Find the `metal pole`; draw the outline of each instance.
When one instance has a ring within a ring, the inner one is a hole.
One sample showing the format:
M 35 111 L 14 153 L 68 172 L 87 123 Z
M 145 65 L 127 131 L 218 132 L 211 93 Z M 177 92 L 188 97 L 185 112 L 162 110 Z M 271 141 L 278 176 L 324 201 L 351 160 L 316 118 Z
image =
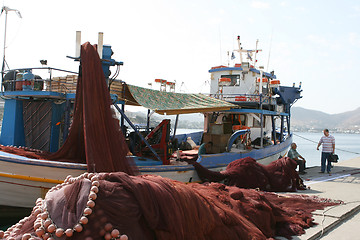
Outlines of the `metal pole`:
M 281 125 L 280 136 L 280 140 L 279 138 L 280 142 L 283 142 L 284 128 L 284 117 L 285 116 L 281 115 Z
M 271 115 L 272 125 L 272 132 L 274 143 L 275 146 L 277 143 L 276 135 L 276 131 L 275 127 L 276 129 L 274 115 Z
M 159 156 L 151 146 L 148 142 L 139 132 L 130 120 L 125 114 L 116 104 L 113 104 L 114 106 L 118 111 L 124 118 L 134 130 L 146 145 L 152 152 L 159 161 L 161 161 L 160 157 Z
M 259 40 L 257 39 L 256 43 L 255 54 L 253 64 L 255 69 L 256 63 L 256 58 L 258 50 L 258 44 Z
M 261 118 L 260 120 L 261 128 L 261 133 L 260 137 L 261 135 L 261 140 L 260 147 L 263 148 L 263 140 L 264 136 L 263 135 L 263 118 L 264 114 L 263 116 L 262 105 L 262 95 L 260 95 L 260 104 L 261 116 L 260 114 Z
M 15 9 L 11 9 L 5 6 L 3 6 L 1 10 L 1 15 L 5 10 L 5 17 L 4 40 L 3 56 L 2 73 L 1 71 L 2 76 L 1 81 L 1 91 L 3 91 L 3 86 L 2 86 L 4 74 L 5 66 L 6 62 L 5 57 L 6 41 L 7 29 L 7 19 L 8 11 L 15 11 L 20 18 L 22 18 L 22 17 L 19 11 Z
M 238 47 L 240 56 L 240 64 L 242 64 L 242 60 L 243 62 L 242 57 L 242 51 L 241 47 L 240 36 L 238 36 L 237 39 L 238 43 Z
M 2 85 L 4 76 L 5 64 L 5 55 L 6 43 L 7 27 L 7 17 L 8 13 L 5 9 L 5 22 L 4 39 L 3 56 L 2 70 L 1 87 L 1 91 L 3 91 L 3 83 Z
M 121 125 L 121 129 L 125 137 L 126 136 L 126 132 L 127 134 L 125 127 L 124 122 L 125 124 L 124 119 L 124 118 L 125 117 L 121 116 L 121 123 L 120 121 Z M 122 106 L 122 111 L 125 112 L 125 103 L 120 105 Z
M 147 134 L 149 133 L 150 125 L 150 111 L 152 110 L 148 109 L 147 116 L 147 124 L 146 128 Z
M 263 68 L 262 66 L 258 67 L 260 68 L 260 74 L 259 89 L 259 93 L 260 97 L 259 95 L 260 102 L 261 118 L 261 142 L 260 147 L 263 148 L 263 119 L 262 102 L 263 101 L 262 98 L 262 83 L 263 79 L 262 81 L 263 75 Z
M 179 114 L 177 114 L 176 117 L 175 123 L 173 136 L 172 138 L 174 141 L 175 137 L 177 128 L 179 116 Z

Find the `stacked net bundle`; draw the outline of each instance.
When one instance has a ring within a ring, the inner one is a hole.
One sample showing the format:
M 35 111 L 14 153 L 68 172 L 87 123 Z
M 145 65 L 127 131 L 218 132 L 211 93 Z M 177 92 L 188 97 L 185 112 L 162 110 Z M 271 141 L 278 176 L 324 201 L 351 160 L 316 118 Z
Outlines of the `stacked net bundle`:
M 194 166 L 200 178 L 204 182 L 215 182 L 224 181 L 226 185 L 246 188 L 259 189 L 265 191 L 290 191 L 305 190 L 306 188 L 296 170 L 297 165 L 295 161 L 287 157 L 282 158 L 272 162 L 266 166 L 259 163 L 254 159 L 250 157 L 236 160 L 230 163 L 224 171 L 220 172 L 212 171 L 206 168 L 199 163 L 193 161 L 191 162 Z
M 50 236 L 56 239 L 63 239 L 69 234 L 68 239 L 85 239 L 89 240 L 102 239 L 155 239 L 159 240 L 184 239 L 210 240 L 225 239 L 271 239 L 276 236 L 288 237 L 304 233 L 304 229 L 314 225 L 311 215 L 312 211 L 339 203 L 302 195 L 295 196 L 284 195 L 228 186 L 219 183 L 199 184 L 187 184 L 153 175 L 133 176 L 120 172 L 114 173 L 103 173 L 90 175 L 86 173 L 76 178 L 68 178 L 64 183 L 51 189 L 44 200 L 39 199 L 31 215 L 23 220 L 1 235 L 7 239 L 25 239 L 23 235 L 37 239 L 45 239 Z

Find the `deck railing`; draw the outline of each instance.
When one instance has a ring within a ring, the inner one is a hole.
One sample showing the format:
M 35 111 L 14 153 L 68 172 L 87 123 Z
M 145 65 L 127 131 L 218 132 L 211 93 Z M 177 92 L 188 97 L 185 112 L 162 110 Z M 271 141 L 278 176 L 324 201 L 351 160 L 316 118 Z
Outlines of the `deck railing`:
M 64 93 L 75 92 L 76 90 L 77 74 L 79 73 L 66 70 L 48 67 L 40 67 L 36 68 L 29 68 L 15 69 L 4 71 L 2 81 L 2 86 L 1 91 L 49 91 L 60 92 Z M 30 73 L 34 77 L 29 79 L 23 76 Z M 60 77 L 58 76 L 65 76 L 66 77 Z
M 241 105 L 242 104 L 272 104 L 270 105 L 276 104 L 276 99 L 273 97 L 267 94 L 218 94 L 210 94 L 210 96 L 230 102 Z
M 55 68 L 45 67 L 40 67 L 36 68 L 30 68 L 14 69 L 5 71 L 3 75 L 2 82 L 2 86 L 1 91 L 4 92 L 27 91 L 44 91 L 48 92 L 69 93 L 75 93 L 77 84 L 78 77 L 78 73 L 70 71 Z M 111 81 L 110 92 L 119 96 L 123 96 L 123 81 L 115 79 Z M 27 77 L 24 77 L 24 74 L 30 71 L 34 75 L 32 79 L 28 80 Z

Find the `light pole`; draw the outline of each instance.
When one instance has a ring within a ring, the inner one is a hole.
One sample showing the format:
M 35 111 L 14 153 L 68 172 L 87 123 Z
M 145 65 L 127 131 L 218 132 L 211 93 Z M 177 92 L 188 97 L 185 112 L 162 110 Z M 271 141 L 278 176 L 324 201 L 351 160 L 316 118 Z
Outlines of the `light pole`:
M 2 74 L 1 83 L 1 88 L 2 90 L 2 85 L 4 74 L 5 66 L 6 62 L 5 57 L 6 43 L 7 25 L 7 16 L 9 11 L 15 11 L 17 15 L 21 18 L 22 18 L 20 11 L 17 11 L 19 10 L 8 8 L 10 7 L 3 6 L 1 9 L 1 11 L 0 16 L 5 10 L 5 20 L 4 37 L 3 55 L 2 69 L 1 74 Z

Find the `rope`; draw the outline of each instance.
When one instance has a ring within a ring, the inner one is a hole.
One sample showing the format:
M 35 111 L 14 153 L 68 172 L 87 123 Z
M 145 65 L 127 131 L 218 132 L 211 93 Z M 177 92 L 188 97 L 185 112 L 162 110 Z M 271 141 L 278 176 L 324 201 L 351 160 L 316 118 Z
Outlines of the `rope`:
M 324 223 L 326 217 L 325 213 L 328 211 L 337 207 L 343 206 L 349 204 L 356 203 L 360 203 L 360 201 L 352 201 L 350 202 L 346 202 L 345 204 L 345 202 L 339 205 L 336 205 L 328 208 L 322 212 L 322 218 L 323 216 L 321 223 L 322 230 L 321 231 L 320 236 L 319 236 L 314 239 L 320 239 L 324 236 L 325 232 Z M 350 216 L 354 216 L 356 213 L 354 215 L 354 213 Z
M 360 155 L 360 154 L 359 152 L 355 152 L 342 149 L 338 148 L 335 147 L 336 150 L 350 153 L 355 154 L 356 154 Z M 315 141 L 304 137 L 294 133 L 292 134 L 294 135 L 301 138 L 306 140 L 317 144 L 318 142 Z

